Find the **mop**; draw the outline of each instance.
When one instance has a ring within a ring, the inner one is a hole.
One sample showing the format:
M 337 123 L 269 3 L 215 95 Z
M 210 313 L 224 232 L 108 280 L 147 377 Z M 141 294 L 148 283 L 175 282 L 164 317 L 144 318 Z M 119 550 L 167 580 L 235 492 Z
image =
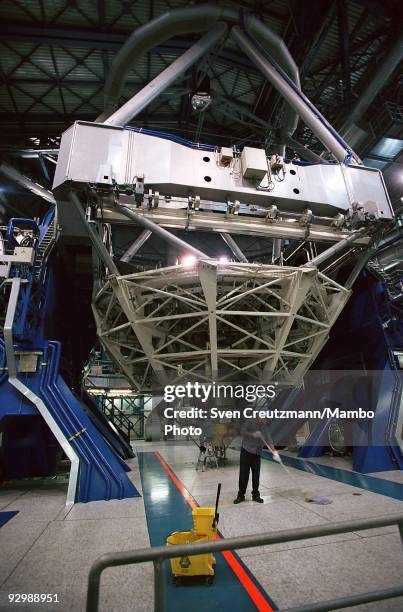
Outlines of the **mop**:
M 313 495 L 306 490 L 300 489 L 299 492 L 302 496 L 306 502 L 315 504 L 320 505 L 327 505 L 332 503 L 332 500 L 326 497 L 322 496 L 317 496 Z M 289 476 L 294 479 L 295 477 L 288 468 L 283 462 L 278 452 L 277 451 L 273 452 L 270 447 L 268 443 L 261 433 L 260 437 L 268 449 L 272 454 L 273 460 L 281 466 L 287 474 Z M 307 463 L 305 463 L 307 470 L 314 475 L 316 475 L 311 466 Z

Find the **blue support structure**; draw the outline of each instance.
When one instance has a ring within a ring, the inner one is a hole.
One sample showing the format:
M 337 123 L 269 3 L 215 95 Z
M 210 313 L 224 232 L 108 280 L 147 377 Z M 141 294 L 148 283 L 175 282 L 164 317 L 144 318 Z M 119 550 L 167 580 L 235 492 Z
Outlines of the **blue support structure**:
M 89 417 L 83 404 L 70 390 L 60 374 L 60 343 L 45 339 L 45 325 L 51 289 L 48 266 L 40 243 L 46 239 L 49 228 L 54 221 L 54 209 L 47 214 L 36 238 L 35 249 L 36 257 L 33 266 L 13 266 L 9 282 L 19 278 L 23 280 L 12 317 L 12 351 L 17 365 L 16 374 L 12 374 L 13 367 L 7 361 L 7 343 L 0 338 L 0 430 L 3 434 L 3 452 L 8 453 L 4 462 L 3 477 L 34 476 L 48 476 L 54 467 L 60 442 L 78 461 L 78 472 L 71 501 L 85 502 L 99 500 L 119 499 L 140 496 L 127 474 L 129 468 L 116 451 L 103 436 Z M 30 367 L 21 367 L 25 357 L 31 358 Z M 9 232 L 11 237 L 13 229 L 10 225 Z M 46 419 L 50 429 L 44 425 Z
M 317 369 L 328 370 L 345 369 L 345 382 L 340 381 L 337 389 L 331 394 L 338 404 L 346 408 L 355 409 L 361 406 L 364 410 L 373 410 L 375 414 L 373 419 L 362 421 L 353 421 L 350 425 L 351 444 L 353 448 L 353 470 L 365 473 L 398 469 L 403 469 L 402 440 L 397 440 L 396 431 L 403 395 L 402 387 L 403 381 L 402 373 L 398 368 L 395 353 L 403 349 L 403 327 L 401 319 L 401 309 L 390 300 L 383 282 L 375 279 L 368 272 L 364 272 L 354 288 L 355 292 L 348 306 L 333 330 L 331 339 L 315 365 Z M 319 457 L 328 446 L 328 428 L 333 419 L 321 422 L 314 428 L 299 453 L 300 457 Z M 365 384 L 352 383 L 348 379 L 349 370 L 357 373 L 359 360 Z

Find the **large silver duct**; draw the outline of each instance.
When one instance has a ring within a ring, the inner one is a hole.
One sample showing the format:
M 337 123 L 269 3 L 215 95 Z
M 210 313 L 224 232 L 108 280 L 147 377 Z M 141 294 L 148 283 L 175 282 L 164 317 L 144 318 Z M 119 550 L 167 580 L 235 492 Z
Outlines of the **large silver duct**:
M 300 116 L 322 143 L 334 156 L 340 162 L 344 162 L 347 154 L 346 149 L 310 108 L 301 99 L 290 85 L 277 71 L 272 65 L 252 43 L 239 27 L 232 28 L 232 35 L 240 48 L 255 64 L 295 111 Z
M 227 26 L 223 23 L 218 23 L 182 55 L 173 62 L 156 77 L 135 95 L 131 98 L 104 121 L 106 125 L 123 126 L 138 114 L 152 101 L 156 98 L 182 74 L 187 70 L 222 38 L 223 38 L 227 31 Z
M 97 122 L 102 123 L 115 111 L 130 69 L 143 54 L 175 35 L 182 35 L 192 33 L 204 32 L 208 30 L 217 22 L 222 19 L 225 11 L 221 8 L 211 5 L 203 5 L 169 11 L 136 29 L 121 48 L 113 61 L 105 86 L 105 99 L 104 112 L 97 118 Z
M 0 172 L 8 178 L 22 186 L 30 191 L 35 195 L 39 196 L 47 201 L 52 204 L 56 204 L 56 201 L 52 193 L 40 185 L 24 175 L 18 170 L 6 162 L 2 162 L 0 166 Z
M 96 120 L 100 123 L 105 122 L 118 107 L 119 100 L 130 69 L 142 55 L 152 48 L 175 35 L 203 32 L 210 30 L 216 22 L 225 21 L 230 25 L 239 23 L 240 15 L 237 11 L 207 4 L 177 9 L 169 11 L 136 29 L 119 51 L 113 62 L 105 87 L 105 102 L 104 111 Z M 299 71 L 283 40 L 257 19 L 252 16 L 247 16 L 244 21 L 245 27 L 264 47 L 299 88 L 300 86 Z M 298 116 L 292 108 L 287 106 L 283 128 L 284 133 L 292 135 L 296 128 L 298 121 Z

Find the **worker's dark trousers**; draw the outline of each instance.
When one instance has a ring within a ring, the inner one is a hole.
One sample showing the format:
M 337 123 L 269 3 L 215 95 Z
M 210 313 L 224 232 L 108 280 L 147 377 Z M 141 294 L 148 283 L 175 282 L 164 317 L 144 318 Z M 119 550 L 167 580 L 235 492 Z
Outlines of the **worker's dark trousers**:
M 260 455 L 254 454 L 249 452 L 241 447 L 240 458 L 239 486 L 238 497 L 244 497 L 245 495 L 249 479 L 249 471 L 252 470 L 252 496 L 255 497 L 259 496 L 259 483 L 261 459 Z

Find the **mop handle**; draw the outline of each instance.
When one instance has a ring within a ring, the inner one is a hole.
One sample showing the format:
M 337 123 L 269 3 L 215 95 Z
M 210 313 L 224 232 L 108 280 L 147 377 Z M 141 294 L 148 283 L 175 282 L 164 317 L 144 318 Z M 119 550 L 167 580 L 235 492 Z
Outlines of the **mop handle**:
M 291 473 L 280 458 L 280 464 L 289 476 Z M 263 440 L 270 452 L 273 454 L 273 452 L 270 447 L 267 441 L 263 438 Z
M 215 508 L 215 514 L 213 520 L 213 529 L 218 523 L 219 518 L 218 507 L 221 489 L 221 483 L 219 483 L 217 488 L 217 492 Z
M 264 438 L 262 434 L 262 439 L 265 444 L 270 452 L 273 454 L 273 452 L 265 438 Z

